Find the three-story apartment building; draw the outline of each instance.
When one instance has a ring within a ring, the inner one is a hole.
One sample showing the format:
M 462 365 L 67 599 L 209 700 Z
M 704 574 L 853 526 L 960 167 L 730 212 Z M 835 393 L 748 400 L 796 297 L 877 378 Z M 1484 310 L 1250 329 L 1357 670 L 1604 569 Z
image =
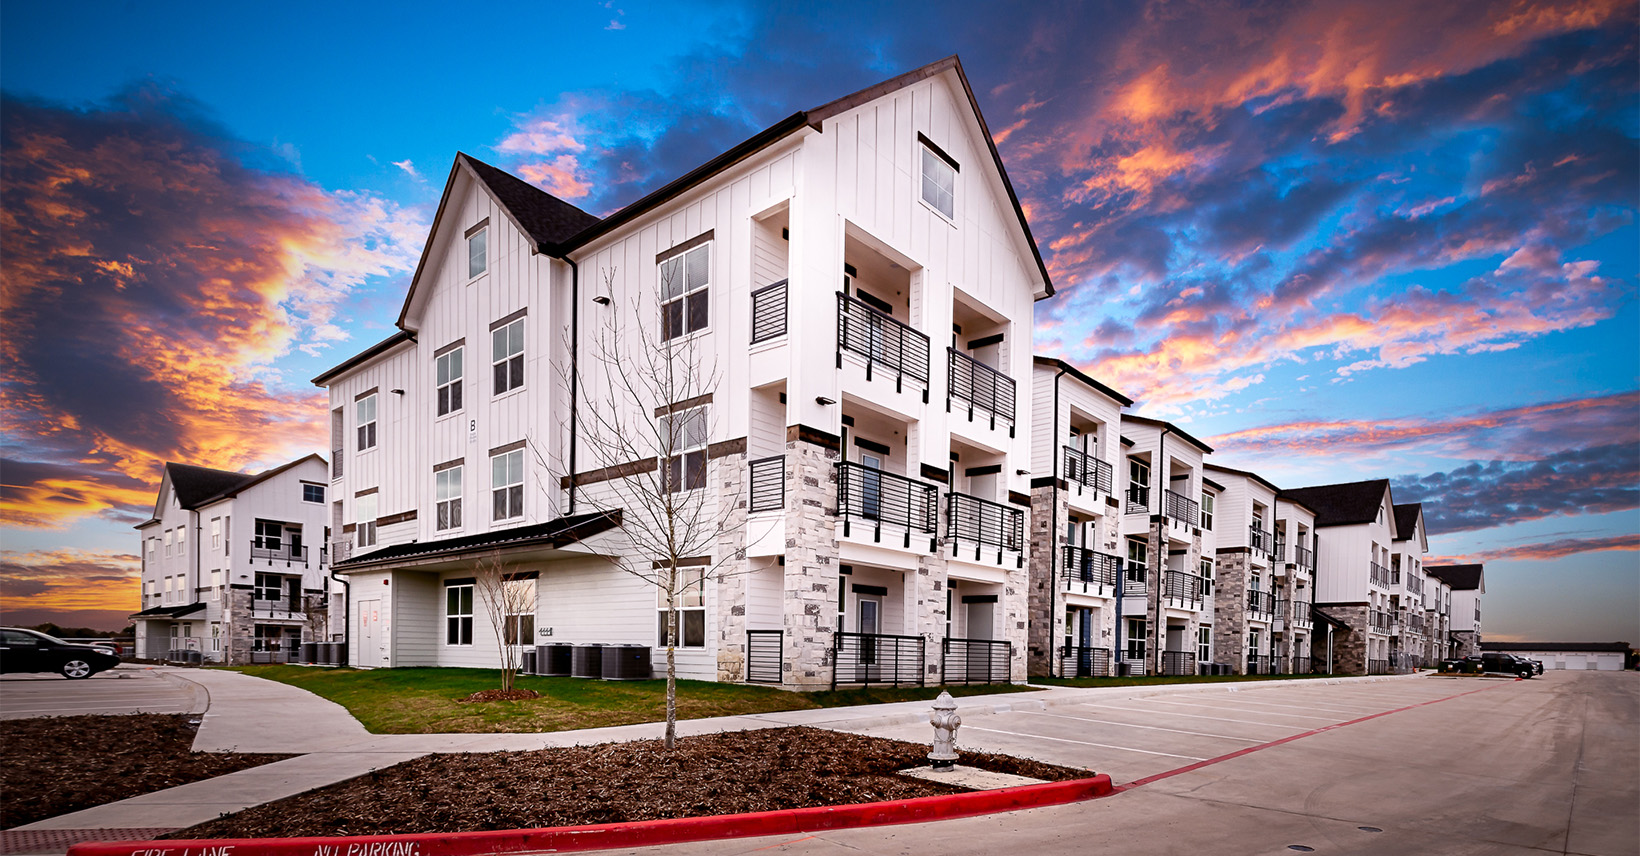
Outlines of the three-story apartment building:
M 679 676 L 811 688 L 850 683 L 1022 680 L 1025 674 L 1031 407 L 1019 406 L 1017 389 L 1031 382 L 1032 305 L 1054 291 L 961 65 L 953 57 L 795 115 L 610 216 L 599 219 L 467 155 L 458 155 L 394 335 L 314 380 L 330 392 L 333 443 L 332 528 L 338 535 L 336 570 L 350 580 L 354 665 L 494 665 L 499 654 L 483 637 L 492 622 L 474 588 L 475 562 L 499 558 L 535 598 L 529 613 L 505 616 L 506 643 L 662 644 L 668 614 L 654 587 L 622 568 L 617 527 L 638 525 L 644 509 L 610 507 L 620 480 L 663 471 L 668 490 L 697 491 L 736 525 L 695 567 L 679 609 Z M 624 402 L 621 366 L 611 366 L 600 337 L 624 329 L 629 350 L 640 329 L 698 355 L 707 375 L 686 400 Z M 641 423 L 651 409 L 664 445 L 597 443 L 588 421 Z
M 1389 481 L 1375 480 L 1291 489 L 1284 496 L 1315 511 L 1314 524 L 1321 536 L 1317 540 L 1314 608 L 1328 626 L 1327 633 L 1316 633 L 1311 655 L 1329 663 L 1332 671 L 1349 674 L 1384 674 L 1390 671 L 1390 640 L 1393 622 L 1390 553 L 1397 532 Z
M 1213 503 L 1210 524 L 1204 507 L 1204 528 L 1215 532 L 1213 634 L 1217 662 L 1229 663 L 1236 674 L 1273 674 L 1286 671 L 1290 655 L 1277 640 L 1278 599 L 1277 580 L 1286 575 L 1288 544 L 1283 536 L 1277 509 L 1278 487 L 1254 473 L 1208 463 L 1203 466 L 1213 482 L 1221 488 Z
M 1421 503 L 1395 504 L 1396 532 L 1390 559 L 1392 627 L 1391 646 L 1391 665 L 1393 671 L 1406 672 L 1436 664 L 1429 652 L 1429 623 L 1426 616 L 1427 577 L 1423 568 L 1423 556 L 1429 551 Z
M 1479 563 L 1425 566 L 1424 570 L 1429 577 L 1441 580 L 1449 590 L 1447 640 L 1449 657 L 1477 656 L 1480 652 L 1482 620 L 1481 598 L 1485 591 L 1484 580 L 1484 565 Z
M 1277 579 L 1274 628 L 1278 669 L 1290 674 L 1308 674 L 1315 670 L 1312 656 L 1314 627 L 1312 609 L 1315 593 L 1317 536 L 1314 510 L 1283 492 L 1276 496 L 1276 536 L 1285 554 L 1272 565 Z
M 331 640 L 326 551 L 326 464 L 317 454 L 254 475 L 174 463 L 166 463 L 151 519 L 135 526 L 141 537 L 141 609 L 130 617 L 135 625 L 137 658 L 244 664 L 256 659 L 283 662 L 305 642 Z

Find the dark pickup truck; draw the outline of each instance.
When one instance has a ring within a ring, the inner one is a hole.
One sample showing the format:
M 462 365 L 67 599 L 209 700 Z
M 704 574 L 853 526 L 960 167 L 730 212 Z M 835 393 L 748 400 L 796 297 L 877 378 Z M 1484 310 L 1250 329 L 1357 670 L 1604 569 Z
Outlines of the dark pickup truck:
M 1446 673 L 1471 674 L 1510 674 L 1525 679 L 1540 673 L 1538 666 L 1534 662 L 1505 653 L 1486 652 L 1480 655 L 1451 660 L 1445 660 L 1441 662 L 1439 671 Z

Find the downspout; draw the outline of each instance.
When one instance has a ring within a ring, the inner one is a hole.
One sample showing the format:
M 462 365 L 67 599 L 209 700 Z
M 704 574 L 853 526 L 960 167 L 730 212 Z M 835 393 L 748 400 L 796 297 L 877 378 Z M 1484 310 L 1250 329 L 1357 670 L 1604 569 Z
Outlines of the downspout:
M 1165 661 L 1165 621 L 1162 598 L 1165 587 L 1166 562 L 1164 554 L 1166 539 L 1160 536 L 1161 526 L 1159 520 L 1156 556 L 1158 563 L 1154 570 L 1153 576 L 1157 581 L 1155 589 L 1156 620 L 1150 628 L 1156 638 L 1155 650 L 1147 656 L 1154 657 L 1157 668 L 1152 674 L 1160 674 Z M 1158 438 L 1157 460 L 1153 462 L 1156 478 L 1152 480 L 1160 482 L 1160 476 L 1167 459 L 1165 453 L 1165 437 L 1173 430 L 1170 426 L 1163 429 Z M 1163 491 L 1167 489 L 1159 482 L 1154 490 L 1157 497 L 1157 517 L 1165 518 Z M 1165 483 L 1171 485 L 1171 479 Z
M 351 599 L 350 582 L 346 579 L 339 577 L 333 567 L 329 575 L 333 581 L 341 583 L 344 588 L 343 614 L 344 624 L 344 649 L 348 654 L 340 665 L 345 666 L 351 665 L 344 661 L 352 658 L 351 635 Z
M 1048 582 L 1050 603 L 1047 618 L 1051 634 L 1048 642 L 1049 676 L 1054 677 L 1056 661 L 1053 653 L 1054 641 L 1052 627 L 1056 620 L 1057 566 L 1057 551 L 1052 547 L 1057 539 L 1058 528 L 1057 512 L 1060 452 L 1049 450 L 1052 460 L 1050 522 L 1048 537 L 1050 565 Z M 1053 379 L 1054 392 L 1052 437 L 1054 446 L 1058 444 L 1060 378 L 1068 371 L 1063 366 Z M 1121 608 L 1118 601 L 1118 613 Z
M 567 456 L 567 472 L 569 479 L 566 516 L 574 514 L 576 497 L 576 473 L 578 418 L 578 395 L 579 379 L 578 364 L 579 342 L 578 324 L 579 310 L 579 267 L 567 254 L 554 256 L 569 264 L 572 273 L 570 365 L 569 418 L 569 432 Z

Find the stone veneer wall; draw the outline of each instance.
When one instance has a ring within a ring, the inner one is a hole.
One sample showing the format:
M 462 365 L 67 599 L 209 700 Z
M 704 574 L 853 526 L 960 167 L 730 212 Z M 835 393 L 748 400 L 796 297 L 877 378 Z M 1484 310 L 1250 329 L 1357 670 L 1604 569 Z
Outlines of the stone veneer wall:
M 1160 515 L 1152 515 L 1149 522 L 1148 534 L 1149 564 L 1146 582 L 1147 595 L 1146 612 L 1146 653 L 1147 661 L 1145 671 L 1147 675 L 1161 674 L 1163 657 L 1162 652 L 1165 645 L 1165 630 L 1162 607 L 1168 543 L 1162 530 L 1167 524 Z
M 1479 656 L 1481 637 L 1479 631 L 1457 631 L 1450 634 L 1453 638 L 1456 645 L 1455 657 L 1459 658 L 1473 656 Z
M 1049 676 L 1058 672 L 1055 661 L 1058 646 L 1065 633 L 1064 598 L 1056 580 L 1063 575 L 1059 521 L 1068 520 L 1068 501 L 1066 491 L 1057 491 L 1058 503 L 1053 502 L 1056 492 L 1051 485 L 1032 489 L 1027 566 L 1027 604 L 1031 618 L 1026 639 L 1028 673 L 1033 676 Z
M 1366 605 L 1317 607 L 1325 614 L 1349 625 L 1349 631 L 1336 629 L 1332 630 L 1333 660 L 1333 673 L 1344 675 L 1365 675 L 1367 671 L 1367 642 L 1370 607 Z M 1316 668 L 1324 670 L 1327 656 L 1327 632 L 1318 622 L 1313 638 L 1312 657 Z
M 1215 662 L 1230 663 L 1235 674 L 1244 674 L 1246 669 L 1247 599 L 1246 595 L 1249 576 L 1249 555 L 1242 549 L 1219 551 L 1215 561 L 1215 599 L 1212 636 Z
M 249 664 L 254 643 L 253 590 L 249 587 L 239 588 L 227 587 L 223 589 L 222 616 L 223 664 L 242 665 Z M 319 622 L 321 627 L 328 626 L 328 603 L 325 593 L 303 591 L 303 606 L 305 615 L 323 614 L 327 617 Z M 312 622 L 304 622 L 300 627 L 302 641 L 329 641 L 322 638 L 314 638 Z M 207 622 L 200 636 L 208 646 L 210 630 Z
M 709 519 L 722 519 L 724 527 L 717 540 L 714 559 L 719 562 L 712 586 L 715 602 L 718 633 L 717 644 L 717 680 L 721 682 L 742 682 L 746 676 L 746 639 L 747 575 L 749 564 L 745 553 L 749 500 L 745 479 L 748 456 L 743 452 L 726 456 L 713 462 L 714 483 L 718 488 L 717 503 L 727 503 L 727 512 L 720 504 L 718 513 Z
M 836 448 L 818 444 L 790 435 L 786 444 L 787 492 L 785 525 L 786 551 L 783 599 L 783 686 L 810 691 L 832 688 L 832 660 L 836 615 L 836 594 L 839 548 L 834 522 L 836 515 Z

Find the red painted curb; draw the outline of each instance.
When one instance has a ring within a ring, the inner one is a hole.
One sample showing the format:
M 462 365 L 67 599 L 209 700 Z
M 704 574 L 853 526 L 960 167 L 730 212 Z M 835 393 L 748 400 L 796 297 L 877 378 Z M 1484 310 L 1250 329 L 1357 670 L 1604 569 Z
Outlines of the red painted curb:
M 364 856 L 458 856 L 545 851 L 570 852 L 784 834 L 793 834 L 869 826 L 926 822 L 1090 800 L 1115 792 L 1110 776 L 1101 774 L 1091 778 L 950 795 L 841 806 L 804 808 L 754 813 L 552 828 L 461 833 L 376 836 L 107 842 L 74 844 L 67 856 Z

